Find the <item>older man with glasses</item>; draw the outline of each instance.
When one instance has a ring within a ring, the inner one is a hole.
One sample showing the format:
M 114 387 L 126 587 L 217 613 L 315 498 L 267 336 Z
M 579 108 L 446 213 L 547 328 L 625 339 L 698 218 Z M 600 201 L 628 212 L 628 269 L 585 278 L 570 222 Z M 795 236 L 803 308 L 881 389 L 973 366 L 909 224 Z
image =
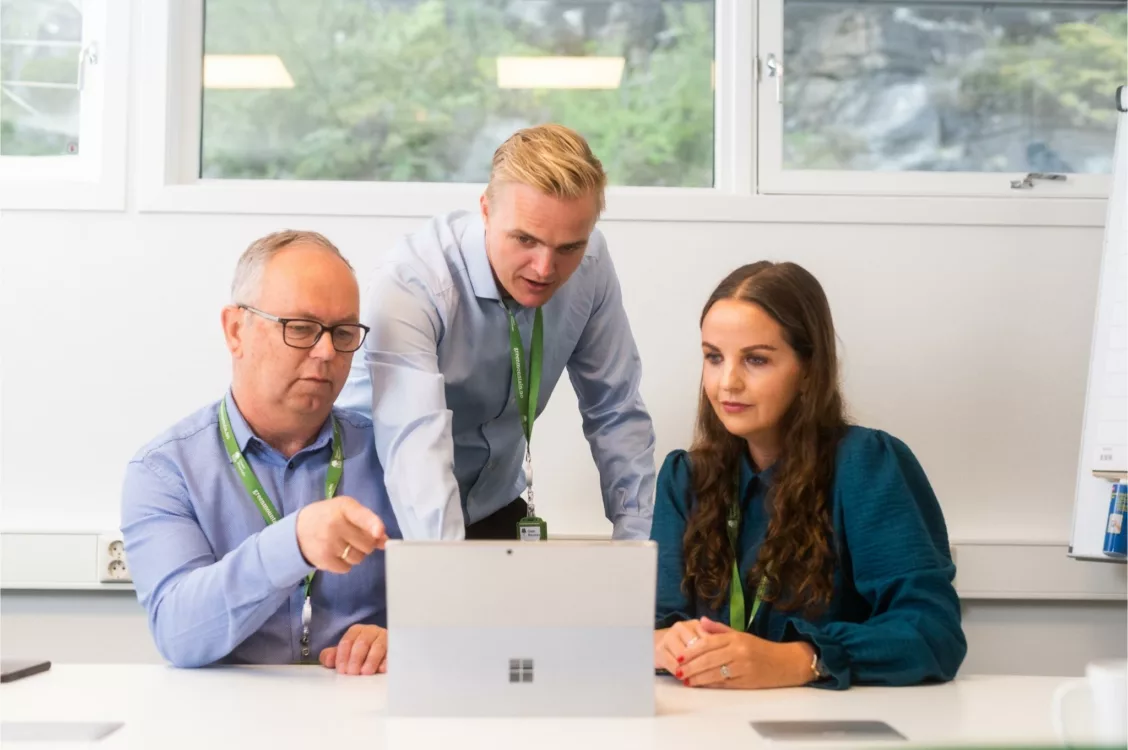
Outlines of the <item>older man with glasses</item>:
M 317 233 L 285 231 L 255 241 L 239 259 L 232 288 L 232 303 L 222 310 L 222 326 L 233 365 L 231 388 L 224 398 L 185 418 L 144 447 L 128 465 L 123 488 L 122 530 L 134 582 L 159 651 L 174 665 L 189 667 L 216 663 L 286 663 L 314 661 L 348 675 L 384 672 L 387 646 L 383 548 L 386 540 L 400 535 L 387 497 L 369 418 L 332 408 L 368 329 L 359 323 L 359 293 L 353 270 L 334 245 Z

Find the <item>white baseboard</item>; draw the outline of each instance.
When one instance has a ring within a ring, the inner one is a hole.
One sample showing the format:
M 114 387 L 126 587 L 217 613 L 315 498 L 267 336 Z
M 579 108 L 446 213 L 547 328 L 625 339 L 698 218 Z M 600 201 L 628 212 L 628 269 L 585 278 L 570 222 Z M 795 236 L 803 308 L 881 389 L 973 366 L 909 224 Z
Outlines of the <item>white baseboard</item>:
M 1125 601 L 1128 597 L 1128 567 L 1122 563 L 1079 560 L 1070 557 L 1067 543 L 1063 541 L 971 541 L 953 543 L 952 549 L 957 568 L 955 585 L 963 600 Z M 131 590 L 132 583 L 100 583 L 97 578 L 97 544 L 100 535 L 115 532 L 0 532 L 0 590 Z

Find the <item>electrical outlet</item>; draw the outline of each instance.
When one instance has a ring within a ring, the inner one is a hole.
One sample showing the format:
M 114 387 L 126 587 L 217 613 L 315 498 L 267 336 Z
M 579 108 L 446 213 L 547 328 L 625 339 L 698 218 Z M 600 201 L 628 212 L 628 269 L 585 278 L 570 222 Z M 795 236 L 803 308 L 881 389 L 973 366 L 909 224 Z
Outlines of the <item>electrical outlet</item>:
M 102 534 L 98 538 L 97 571 L 97 580 L 101 583 L 128 583 L 132 581 L 125 555 L 124 543 L 120 533 Z

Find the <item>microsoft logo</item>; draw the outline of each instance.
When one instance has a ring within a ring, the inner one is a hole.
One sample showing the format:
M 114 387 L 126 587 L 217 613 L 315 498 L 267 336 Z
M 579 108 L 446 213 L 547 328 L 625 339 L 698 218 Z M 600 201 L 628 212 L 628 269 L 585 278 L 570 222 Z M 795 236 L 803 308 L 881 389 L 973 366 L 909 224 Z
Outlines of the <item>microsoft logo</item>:
M 509 659 L 509 683 L 532 683 L 534 676 L 534 663 L 532 659 Z

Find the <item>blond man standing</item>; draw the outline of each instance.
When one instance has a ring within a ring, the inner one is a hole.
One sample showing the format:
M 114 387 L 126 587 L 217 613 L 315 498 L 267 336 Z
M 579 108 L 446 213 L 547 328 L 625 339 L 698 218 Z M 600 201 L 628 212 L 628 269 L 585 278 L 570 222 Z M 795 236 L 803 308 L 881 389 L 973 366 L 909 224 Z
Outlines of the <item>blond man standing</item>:
M 547 530 L 520 495 L 532 496 L 533 427 L 565 368 L 577 394 L 586 437 L 599 470 L 605 511 L 617 539 L 649 538 L 654 480 L 652 423 L 639 393 L 641 367 L 606 242 L 594 225 L 603 209 L 606 174 L 584 139 L 568 127 L 546 125 L 520 130 L 496 150 L 488 187 L 480 199 L 480 215 L 456 212 L 433 218 L 417 232 L 401 241 L 377 269 L 364 294 L 361 319 L 371 330 L 338 405 L 373 415 L 377 448 L 391 502 L 405 539 L 504 539 L 544 537 Z

